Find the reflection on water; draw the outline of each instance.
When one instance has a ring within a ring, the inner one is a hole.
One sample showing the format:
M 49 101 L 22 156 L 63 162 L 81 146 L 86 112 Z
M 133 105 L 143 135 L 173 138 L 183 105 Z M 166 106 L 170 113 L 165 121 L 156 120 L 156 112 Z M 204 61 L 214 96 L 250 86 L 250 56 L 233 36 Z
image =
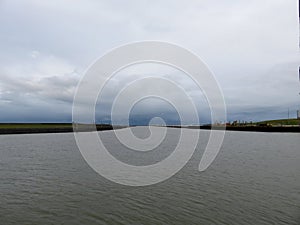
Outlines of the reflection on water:
M 300 224 L 300 141 L 299 134 L 282 134 L 235 132 L 227 132 L 222 149 L 213 164 L 204 172 L 198 172 L 198 165 L 208 137 L 208 131 L 202 131 L 201 140 L 197 150 L 188 164 L 176 175 L 164 182 L 155 185 L 144 187 L 131 187 L 118 185 L 107 180 L 95 173 L 86 163 L 81 156 L 75 142 L 73 134 L 56 134 L 14 135 L 0 136 L 1 147 L 0 152 L 0 218 L 1 224 L 229 224 L 233 225 L 250 224 Z M 178 134 L 176 129 L 169 129 L 167 138 L 161 148 L 149 152 L 145 155 L 141 154 L 136 155 L 117 143 L 111 131 L 101 133 L 102 138 L 115 157 L 128 163 L 143 164 L 153 163 L 167 156 L 170 152 L 169 146 L 175 146 Z

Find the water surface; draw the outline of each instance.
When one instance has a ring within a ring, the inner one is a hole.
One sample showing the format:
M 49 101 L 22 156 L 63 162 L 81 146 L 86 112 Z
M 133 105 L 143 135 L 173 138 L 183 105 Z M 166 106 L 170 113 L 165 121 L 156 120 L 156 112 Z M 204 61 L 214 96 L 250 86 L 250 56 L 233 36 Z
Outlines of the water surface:
M 74 137 L 72 133 L 58 134 L 9 135 L 0 136 L 0 203 L 0 218 L 1 224 L 206 224 L 229 224 L 233 225 L 252 224 L 300 224 L 300 134 L 232 132 L 227 132 L 222 149 L 213 164 L 204 172 L 198 172 L 198 165 L 208 137 L 208 131 L 203 131 L 200 143 L 194 155 L 187 165 L 178 173 L 166 181 L 155 185 L 144 187 L 134 187 L 122 186 L 111 182 L 100 176 L 89 167 L 82 157 L 76 145 Z M 111 153 L 117 158 L 128 163 L 140 165 L 152 163 L 168 156 L 171 147 L 177 144 L 178 131 L 170 128 L 166 139 L 160 148 L 145 154 L 134 154 L 128 149 L 117 143 L 111 131 L 101 132 L 106 146 L 111 148 Z M 148 130 L 143 131 L 139 130 L 139 135 Z

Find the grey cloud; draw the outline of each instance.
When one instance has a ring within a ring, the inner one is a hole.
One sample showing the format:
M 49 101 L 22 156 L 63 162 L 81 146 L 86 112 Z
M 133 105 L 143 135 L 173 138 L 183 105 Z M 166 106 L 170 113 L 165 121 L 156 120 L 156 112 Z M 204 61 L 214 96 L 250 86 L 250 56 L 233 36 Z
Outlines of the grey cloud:
M 70 77 L 70 75 L 64 76 L 56 76 L 41 78 L 37 81 L 22 79 L 22 78 L 3 76 L 2 74 L 0 86 L 1 88 L 1 95 L 0 100 L 20 101 L 24 101 L 24 99 L 28 94 L 31 98 L 35 98 L 49 100 L 56 100 L 71 103 L 73 98 L 74 92 L 78 82 L 78 78 Z
M 155 39 L 175 43 L 187 48 L 199 55 L 213 71 L 223 90 L 230 115 L 231 117 L 249 118 L 249 112 L 260 116 L 279 117 L 285 116 L 285 107 L 297 108 L 299 103 L 298 67 L 299 63 L 298 46 L 298 16 L 295 9 L 297 5 L 295 1 L 277 0 L 255 1 L 237 0 L 221 1 L 217 0 L 207 1 L 149 1 L 145 0 L 125 2 L 117 1 L 44 1 L 31 0 L 27 1 L 0 1 L 0 102 L 2 119 L 12 111 L 21 116 L 29 115 L 21 107 L 29 107 L 35 112 L 42 106 L 53 112 L 60 108 L 65 118 L 70 117 L 72 99 L 78 81 L 91 62 L 112 48 L 131 41 Z M 102 104 L 98 108 L 99 112 L 107 113 L 117 90 L 121 89 L 126 83 L 139 77 L 148 68 L 136 68 L 111 81 L 105 91 Z M 200 112 L 207 115 L 207 105 L 204 95 L 186 77 L 159 68 L 151 73 L 175 80 L 182 85 L 195 101 Z M 153 109 L 160 107 L 154 104 Z

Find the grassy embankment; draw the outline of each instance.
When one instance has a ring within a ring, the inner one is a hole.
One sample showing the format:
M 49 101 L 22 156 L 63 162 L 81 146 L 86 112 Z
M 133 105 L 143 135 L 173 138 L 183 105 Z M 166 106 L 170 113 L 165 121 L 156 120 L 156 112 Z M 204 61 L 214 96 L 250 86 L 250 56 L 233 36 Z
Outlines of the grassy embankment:
M 73 132 L 73 128 L 71 123 L 0 123 L 0 134 L 15 134 L 38 133 L 56 133 L 69 132 Z M 295 119 L 282 119 L 278 120 L 271 120 L 258 122 L 249 124 L 250 123 L 243 124 L 239 124 L 227 126 L 227 130 L 253 131 L 259 131 L 272 132 L 276 131 L 283 132 L 289 132 L 290 129 L 293 132 L 299 132 L 299 120 Z M 113 129 L 112 125 L 104 124 L 97 124 L 96 126 L 98 131 L 103 130 L 109 130 Z M 88 125 L 84 125 L 79 128 L 80 131 L 87 131 L 94 130 Z M 116 129 L 121 128 L 125 128 L 121 126 L 113 128 Z M 210 126 L 206 128 L 204 125 L 204 129 L 211 129 Z
M 258 122 L 255 124 L 267 124 L 272 126 L 276 126 L 291 125 L 299 125 L 299 120 L 298 120 L 294 118 L 290 119 L 286 119 L 272 120 Z
M 0 129 L 42 129 L 61 128 L 72 128 L 72 124 L 68 123 L 0 123 Z
M 0 134 L 16 134 L 37 133 L 58 133 L 73 132 L 73 127 L 71 123 L 0 123 Z M 113 129 L 111 125 L 103 124 L 97 124 L 96 126 L 98 131 L 103 130 L 109 130 Z M 78 128 L 82 131 L 92 131 L 93 129 L 94 128 L 89 125 L 83 125 Z

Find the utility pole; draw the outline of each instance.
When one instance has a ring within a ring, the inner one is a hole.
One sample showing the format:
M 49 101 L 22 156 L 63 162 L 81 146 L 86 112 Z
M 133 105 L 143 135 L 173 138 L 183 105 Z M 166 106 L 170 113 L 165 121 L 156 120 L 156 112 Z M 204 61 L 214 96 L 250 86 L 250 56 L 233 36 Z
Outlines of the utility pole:
M 298 18 L 299 16 L 298 21 L 298 28 L 299 30 L 300 20 L 300 0 L 298 2 Z M 299 122 L 299 128 L 300 126 L 300 107 L 298 111 L 297 109 L 297 118 Z M 300 67 L 298 67 L 298 78 L 300 82 Z M 300 48 L 300 37 L 298 37 L 298 45 Z M 300 96 L 300 93 L 299 94 Z
M 289 125 L 290 112 L 289 107 L 288 109 L 288 116 L 287 125 Z
M 298 111 L 297 109 L 297 117 L 299 125 L 299 129 L 300 127 L 300 107 Z M 299 82 L 300 80 L 300 68 L 299 70 Z M 300 9 L 300 4 L 299 6 L 299 11 Z M 300 96 L 300 93 L 299 94 Z

